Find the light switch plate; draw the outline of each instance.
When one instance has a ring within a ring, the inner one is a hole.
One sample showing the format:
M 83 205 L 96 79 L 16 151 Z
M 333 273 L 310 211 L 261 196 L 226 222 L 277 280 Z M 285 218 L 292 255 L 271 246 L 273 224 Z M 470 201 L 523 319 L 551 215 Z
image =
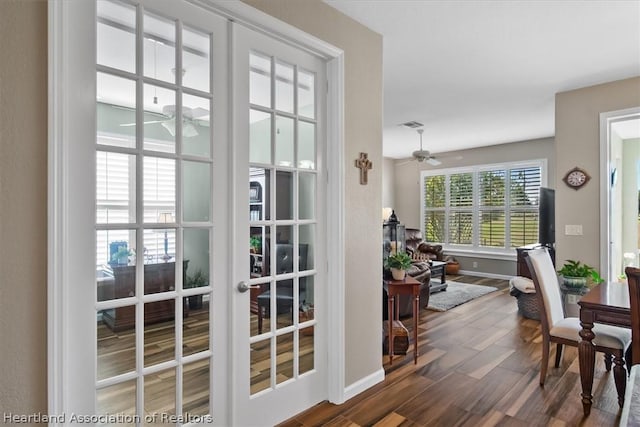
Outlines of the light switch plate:
M 583 235 L 582 225 L 565 225 L 565 235 Z

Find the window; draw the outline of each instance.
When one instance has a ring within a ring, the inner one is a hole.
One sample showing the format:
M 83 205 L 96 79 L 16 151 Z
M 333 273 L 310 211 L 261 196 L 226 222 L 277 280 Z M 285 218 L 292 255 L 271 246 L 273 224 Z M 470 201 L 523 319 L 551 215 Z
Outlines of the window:
M 441 243 L 451 249 L 482 251 L 503 251 L 507 252 L 516 247 L 537 242 L 538 238 L 538 206 L 539 188 L 544 185 L 543 180 L 546 163 L 544 159 L 535 161 L 431 171 L 423 171 L 421 177 L 422 186 L 421 193 L 422 215 L 425 238 L 431 242 Z

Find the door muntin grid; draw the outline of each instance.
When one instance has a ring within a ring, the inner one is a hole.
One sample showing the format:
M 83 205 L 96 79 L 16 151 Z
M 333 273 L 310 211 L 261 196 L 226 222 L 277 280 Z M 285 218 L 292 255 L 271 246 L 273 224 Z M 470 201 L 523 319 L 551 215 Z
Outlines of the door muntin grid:
M 117 413 L 136 415 L 138 424 L 150 421 L 144 414 L 153 413 L 185 418 L 210 414 L 211 330 L 210 323 L 212 262 L 209 257 L 214 234 L 211 197 L 214 171 L 212 117 L 213 106 L 212 61 L 213 33 L 135 4 L 106 0 L 97 2 L 97 111 L 96 157 L 97 161 L 96 226 L 96 325 L 97 349 L 96 406 L 98 414 Z
M 315 118 L 316 86 L 315 74 L 262 52 L 252 51 L 249 60 L 249 162 L 249 197 L 250 203 L 249 222 L 251 243 L 250 282 L 252 286 L 249 311 L 250 321 L 250 391 L 252 395 L 262 394 L 291 382 L 314 369 L 315 353 L 314 327 L 315 319 L 314 280 L 317 275 L 315 258 L 317 214 L 317 123 Z M 300 99 L 304 100 L 304 108 L 299 107 Z

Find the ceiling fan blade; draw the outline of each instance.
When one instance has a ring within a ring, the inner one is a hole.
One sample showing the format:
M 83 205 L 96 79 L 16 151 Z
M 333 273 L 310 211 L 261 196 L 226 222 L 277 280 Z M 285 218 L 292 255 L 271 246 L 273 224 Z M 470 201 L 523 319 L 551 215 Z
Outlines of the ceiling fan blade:
M 207 116 L 209 115 L 209 111 L 206 109 L 200 107 L 196 107 L 196 108 L 191 109 L 191 114 L 193 118 L 198 118 L 203 116 Z
M 154 120 L 152 121 L 146 121 L 142 123 L 145 124 L 162 123 L 167 120 Z M 124 124 L 120 124 L 119 126 L 123 127 L 127 127 L 134 126 L 137 124 L 135 123 L 128 123 Z
M 427 158 L 426 162 L 431 165 L 433 166 L 437 166 L 442 164 L 442 162 L 432 157 L 428 159 Z

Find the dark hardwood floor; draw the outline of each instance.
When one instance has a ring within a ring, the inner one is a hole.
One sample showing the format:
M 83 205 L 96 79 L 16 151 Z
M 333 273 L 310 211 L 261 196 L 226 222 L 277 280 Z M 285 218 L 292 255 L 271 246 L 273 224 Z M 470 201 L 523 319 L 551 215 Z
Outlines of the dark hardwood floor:
M 598 353 L 593 391 L 594 403 L 590 417 L 583 418 L 580 396 L 579 368 L 576 348 L 566 347 L 560 369 L 552 368 L 556 346 L 552 347 L 551 361 L 544 389 L 539 386 L 541 339 L 539 322 L 521 317 L 518 313 L 516 301 L 508 292 L 507 281 L 448 275 L 449 280 L 497 286 L 500 290 L 445 312 L 421 310 L 419 329 L 419 356 L 417 365 L 413 365 L 412 346 L 404 359 L 396 358 L 390 367 L 387 358 L 383 359 L 386 376 L 385 380 L 341 405 L 324 402 L 282 423 L 284 427 L 307 426 L 578 426 L 617 426 L 620 415 L 612 373 L 605 371 L 602 355 Z M 404 324 L 411 330 L 411 319 L 407 319 Z

